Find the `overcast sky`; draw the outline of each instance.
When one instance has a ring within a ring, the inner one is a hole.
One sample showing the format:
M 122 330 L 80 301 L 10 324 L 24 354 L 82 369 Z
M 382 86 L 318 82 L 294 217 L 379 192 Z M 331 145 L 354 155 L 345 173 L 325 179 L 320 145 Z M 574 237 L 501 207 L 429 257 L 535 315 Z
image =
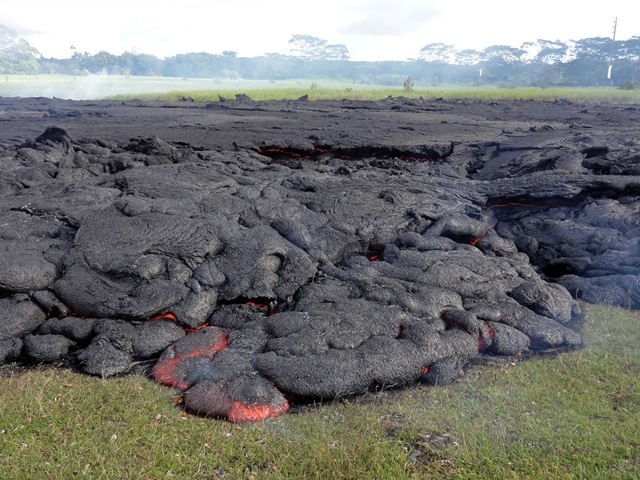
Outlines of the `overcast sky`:
M 94 53 L 103 50 L 116 54 L 132 51 L 166 57 L 180 53 L 199 52 L 220 53 L 226 50 L 236 51 L 241 56 L 257 56 L 266 53 L 290 53 L 288 41 L 293 34 L 312 35 L 326 40 L 331 44 L 346 44 L 353 60 L 403 60 L 417 57 L 421 48 L 429 43 L 447 43 L 460 49 L 469 48 L 481 50 L 488 46 L 502 44 L 518 47 L 524 42 L 540 38 L 565 41 L 591 37 L 611 37 L 614 21 L 618 17 L 617 39 L 640 36 L 640 0 L 607 0 L 592 2 L 568 0 L 538 0 L 526 2 L 506 0 L 236 0 L 225 2 L 194 0 L 111 0 L 103 2 L 90 2 L 86 0 L 3 0 L 0 10 L 0 23 L 13 29 L 46 57 L 67 58 L 75 51 Z

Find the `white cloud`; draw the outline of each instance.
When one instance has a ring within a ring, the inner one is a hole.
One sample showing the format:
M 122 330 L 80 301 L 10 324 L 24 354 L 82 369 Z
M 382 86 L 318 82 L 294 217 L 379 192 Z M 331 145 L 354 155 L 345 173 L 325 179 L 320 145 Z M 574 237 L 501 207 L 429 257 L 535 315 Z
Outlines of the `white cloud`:
M 338 31 L 346 34 L 368 36 L 403 36 L 420 29 L 427 28 L 430 23 L 434 22 L 439 14 L 439 8 L 432 2 L 425 1 L 419 2 L 412 0 L 368 0 L 359 2 L 355 5 L 351 4 L 344 10 L 350 20 Z

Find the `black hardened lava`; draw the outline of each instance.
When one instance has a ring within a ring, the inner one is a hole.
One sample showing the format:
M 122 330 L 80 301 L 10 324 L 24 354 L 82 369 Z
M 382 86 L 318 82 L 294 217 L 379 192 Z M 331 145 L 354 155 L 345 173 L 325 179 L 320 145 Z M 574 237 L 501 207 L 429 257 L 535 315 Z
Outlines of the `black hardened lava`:
M 82 125 L 84 135 L 75 136 L 72 125 L 56 125 L 26 139 L 4 139 L 0 144 L 0 251 L 0 362 L 68 362 L 93 375 L 111 376 L 130 372 L 133 365 L 149 365 L 148 374 L 159 383 L 184 392 L 184 407 L 192 412 L 235 422 L 258 421 L 285 413 L 292 403 L 354 395 L 417 382 L 438 385 L 456 380 L 467 366 L 490 358 L 564 351 L 582 346 L 578 298 L 640 308 L 640 179 L 636 172 L 640 157 L 637 140 L 609 138 L 607 146 L 580 138 L 557 145 L 547 139 L 560 127 L 539 128 L 486 142 L 443 141 L 434 146 L 408 139 L 386 146 L 381 122 L 376 146 L 359 143 L 245 141 L 206 143 L 208 133 L 197 132 L 202 141 L 186 141 L 196 128 L 192 119 L 181 138 L 170 141 L 158 137 L 108 138 L 87 135 L 93 122 L 106 121 L 103 114 Z M 365 116 L 390 110 L 389 102 L 348 106 L 349 119 L 360 108 Z M 249 120 L 257 115 L 256 104 L 238 104 L 229 132 L 247 110 Z M 187 113 L 203 120 L 215 114 L 214 108 L 190 109 L 175 121 L 187 123 Z M 436 108 L 404 102 L 408 120 Z M 340 111 L 340 106 L 319 104 L 319 115 Z M 290 117 L 274 109 L 274 125 Z M 526 148 L 527 135 L 546 135 Z M 264 133 L 263 119 L 250 132 Z M 401 131 L 417 132 L 419 125 Z
M 389 160 L 401 162 L 425 162 L 442 161 L 453 152 L 454 147 L 452 143 L 447 149 L 441 151 L 425 145 L 421 145 L 410 148 L 403 148 L 383 146 L 376 147 L 370 145 L 354 147 L 335 147 L 328 145 L 315 146 L 311 150 L 297 147 L 281 147 L 274 145 L 265 145 L 258 149 L 257 153 L 269 158 L 273 161 L 287 165 L 300 160 L 317 161 L 326 161 L 332 159 L 360 161 L 365 160 Z

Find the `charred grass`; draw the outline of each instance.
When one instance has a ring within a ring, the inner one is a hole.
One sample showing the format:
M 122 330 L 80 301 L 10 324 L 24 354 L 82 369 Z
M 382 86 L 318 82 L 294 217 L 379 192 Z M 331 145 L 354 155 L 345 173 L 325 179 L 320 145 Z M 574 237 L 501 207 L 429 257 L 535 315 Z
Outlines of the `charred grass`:
M 4 367 L 0 381 L 0 478 L 254 478 L 391 479 L 414 478 L 631 479 L 640 476 L 640 313 L 602 306 L 584 306 L 588 316 L 583 330 L 586 346 L 579 351 L 521 361 L 514 358 L 497 366 L 475 367 L 454 385 L 434 388 L 418 386 L 401 390 L 390 390 L 356 399 L 297 408 L 293 413 L 258 424 L 241 426 L 184 414 L 173 392 L 137 375 L 105 380 L 50 367 L 24 371 Z

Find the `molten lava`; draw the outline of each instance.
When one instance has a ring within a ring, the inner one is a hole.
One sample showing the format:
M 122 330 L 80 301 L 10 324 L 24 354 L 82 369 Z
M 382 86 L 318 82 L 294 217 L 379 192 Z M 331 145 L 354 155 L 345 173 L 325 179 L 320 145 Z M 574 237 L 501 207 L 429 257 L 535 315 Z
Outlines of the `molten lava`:
M 481 235 L 483 236 L 480 236 L 471 241 L 470 244 L 471 245 L 475 247 L 484 237 L 485 239 L 485 235 Z
M 283 403 L 272 405 L 256 405 L 248 406 L 239 401 L 234 401 L 227 415 L 227 418 L 230 422 L 235 423 L 258 422 L 270 418 L 284 414 L 289 410 L 289 403 L 283 399 Z
M 477 336 L 478 346 L 478 351 L 481 352 L 485 352 L 493 342 L 495 332 L 494 331 L 490 326 L 487 326 L 488 330 L 489 338 L 489 342 L 486 341 L 483 336 L 481 331 L 478 332 L 478 338 Z
M 202 361 L 212 360 L 219 351 L 227 347 L 228 343 L 227 334 L 216 327 L 205 327 L 199 330 L 207 334 L 206 328 L 210 329 L 213 334 L 212 342 L 201 345 L 194 345 L 194 348 L 182 351 L 175 344 L 168 348 L 152 369 L 151 376 L 159 383 L 164 385 L 182 390 L 186 390 L 192 386 L 193 382 L 190 378 L 192 369 L 196 367 Z
M 270 308 L 269 304 L 257 301 L 247 301 L 245 304 L 250 307 L 254 307 L 265 310 L 269 310 Z

